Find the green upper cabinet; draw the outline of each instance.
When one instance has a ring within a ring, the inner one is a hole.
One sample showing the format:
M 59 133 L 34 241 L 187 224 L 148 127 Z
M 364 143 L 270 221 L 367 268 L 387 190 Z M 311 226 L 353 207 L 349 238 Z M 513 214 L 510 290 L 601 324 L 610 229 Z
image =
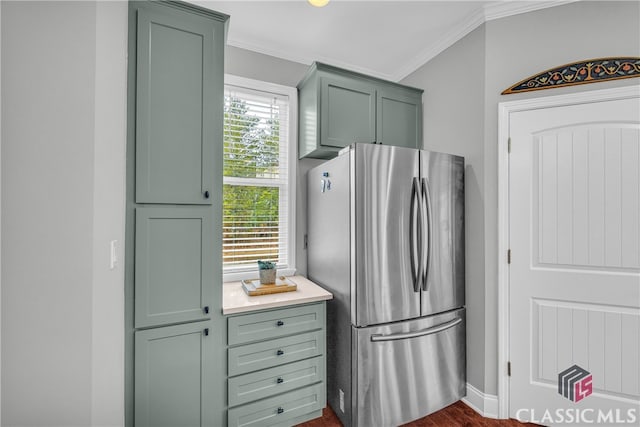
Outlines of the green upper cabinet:
M 316 62 L 311 67 L 304 79 L 298 84 L 299 96 L 299 158 L 306 157 L 328 159 L 336 156 L 339 150 L 355 142 L 383 144 L 417 148 L 422 146 L 422 90 L 405 86 Z
M 168 7 L 147 8 L 141 6 L 137 15 L 136 123 L 136 203 L 212 204 L 211 186 L 215 175 L 215 144 L 222 146 L 222 131 L 219 122 L 222 115 L 222 103 L 223 79 L 224 23 L 214 21 L 205 17 Z
M 400 146 L 414 148 L 420 148 L 422 139 L 422 102 L 421 93 L 403 88 L 390 88 L 379 88 L 377 95 L 377 113 L 376 142 L 380 144 Z
M 320 102 L 321 116 L 325 119 L 320 121 L 320 134 L 325 136 L 320 141 L 321 145 L 327 147 L 343 148 L 354 142 L 375 142 L 376 124 L 376 91 L 374 87 L 359 80 L 340 76 L 321 77 L 320 88 Z

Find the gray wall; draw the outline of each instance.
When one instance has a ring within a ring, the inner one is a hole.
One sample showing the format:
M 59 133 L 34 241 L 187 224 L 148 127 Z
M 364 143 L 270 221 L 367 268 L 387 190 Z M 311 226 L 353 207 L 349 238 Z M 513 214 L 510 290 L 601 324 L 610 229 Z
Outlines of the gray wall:
M 225 73 L 247 78 L 269 82 L 291 87 L 295 87 L 302 78 L 308 69 L 308 65 L 281 59 L 228 45 L 225 51 Z M 303 246 L 306 229 L 306 174 L 309 169 L 323 162 L 322 160 L 308 159 L 302 159 L 297 162 L 296 215 L 296 268 L 297 274 L 306 275 L 306 251 Z
M 125 1 L 111 2 L 96 2 L 95 85 L 93 183 L 93 230 L 92 337 L 92 375 L 91 404 L 92 426 L 118 426 L 124 423 L 124 266 L 126 147 L 127 44 L 128 40 L 128 5 Z M 116 253 L 116 268 L 110 269 L 109 242 L 115 239 Z
M 579 60 L 610 56 L 640 56 L 640 4 L 636 2 L 589 1 L 574 3 L 520 15 L 489 21 L 406 78 L 403 83 L 425 88 L 425 147 L 442 144 L 430 138 L 443 138 L 450 151 L 457 150 L 472 156 L 468 158 L 476 175 L 470 177 L 467 169 L 467 189 L 477 194 L 467 195 L 468 223 L 471 233 L 467 229 L 468 244 L 473 253 L 467 261 L 468 285 L 468 306 L 470 315 L 482 325 L 481 336 L 469 336 L 469 383 L 490 396 L 497 394 L 497 274 L 499 262 L 503 262 L 505 254 L 498 254 L 497 203 L 497 158 L 498 102 L 637 84 L 637 80 L 631 79 L 514 95 L 500 96 L 501 91 L 524 78 L 546 69 Z M 468 139 L 468 132 L 473 132 L 476 145 Z M 434 109 L 441 111 L 435 120 Z M 477 93 L 481 86 L 484 93 Z M 480 54 L 484 60 L 477 61 Z
M 1 24 L 2 104 L 1 164 L 2 242 L 1 252 L 2 426 L 57 426 L 123 425 L 123 278 L 121 266 L 109 270 L 108 241 L 122 241 L 124 234 L 124 175 L 127 9 L 126 3 L 62 2 L 2 2 Z
M 0 244 L 0 427 L 2 424 L 2 386 L 1 388 L 2 380 L 2 341 L 1 337 L 2 325 L 2 252 L 1 248 L 3 246 Z M 2 104 L 0 101 L 0 242 L 2 241 L 2 229 L 1 225 L 2 221 L 2 157 L 1 153 L 2 141 Z M 0 5 L 0 46 L 2 46 L 2 8 Z M 2 56 L 0 53 L 0 83 L 2 80 Z M 1 83 L 0 86 L 0 100 L 2 99 L 2 94 Z M 0 52 L 1 54 L 1 47 Z
M 483 228 L 484 220 L 484 188 L 482 184 L 484 171 L 482 136 L 484 132 L 484 117 L 483 113 L 484 97 L 484 66 L 485 32 L 483 26 L 474 31 L 402 81 L 406 84 L 424 89 L 423 101 L 424 113 L 424 149 L 457 154 L 465 157 L 465 242 L 467 327 L 467 382 L 482 390 L 485 358 L 485 340 L 484 281 L 485 267 L 484 248 L 485 236 Z

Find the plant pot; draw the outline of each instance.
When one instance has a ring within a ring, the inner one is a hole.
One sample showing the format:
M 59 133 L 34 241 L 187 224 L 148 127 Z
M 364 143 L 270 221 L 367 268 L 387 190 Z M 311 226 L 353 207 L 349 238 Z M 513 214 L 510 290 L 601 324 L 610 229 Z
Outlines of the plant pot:
M 260 284 L 263 285 L 275 284 L 276 278 L 276 269 L 262 269 L 264 270 L 259 270 L 259 274 Z

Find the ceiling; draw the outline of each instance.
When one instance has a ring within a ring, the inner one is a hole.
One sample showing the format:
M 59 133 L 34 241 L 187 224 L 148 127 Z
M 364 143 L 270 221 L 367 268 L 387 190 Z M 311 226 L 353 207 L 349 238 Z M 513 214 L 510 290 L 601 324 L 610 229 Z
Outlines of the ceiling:
M 318 61 L 394 81 L 402 79 L 487 20 L 563 4 L 570 1 L 441 1 L 423 0 L 401 1 L 351 0 L 331 0 L 327 6 L 320 8 L 311 7 L 306 0 L 252 1 L 243 0 L 227 1 L 205 0 L 187 0 L 191 3 L 231 15 L 227 44 L 238 47 L 305 64 Z

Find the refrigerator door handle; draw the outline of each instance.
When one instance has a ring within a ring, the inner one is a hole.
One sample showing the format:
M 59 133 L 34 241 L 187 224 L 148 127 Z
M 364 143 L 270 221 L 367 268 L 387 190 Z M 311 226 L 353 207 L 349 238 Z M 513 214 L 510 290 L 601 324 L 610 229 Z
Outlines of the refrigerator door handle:
M 422 232 L 421 221 L 416 224 L 416 217 L 415 213 L 417 205 L 418 217 L 420 220 L 422 216 L 422 202 L 420 197 L 419 180 L 413 177 L 410 208 L 409 233 L 410 255 L 410 262 L 413 285 L 414 292 L 420 292 L 420 280 L 422 276 L 422 240 L 420 237 Z
M 438 333 L 451 328 L 457 325 L 462 322 L 462 318 L 458 317 L 458 318 L 434 326 L 420 331 L 387 335 L 377 334 L 371 335 L 371 341 L 374 342 L 390 341 L 420 337 L 433 334 Z
M 432 207 L 428 178 L 422 178 L 421 192 L 423 197 L 422 201 L 425 206 L 426 218 L 426 227 L 427 237 L 422 239 L 423 245 L 426 244 L 425 258 L 423 267 L 424 273 L 422 288 L 423 291 L 428 291 L 428 278 L 430 267 L 432 243 Z M 424 260 L 420 257 L 421 262 Z

